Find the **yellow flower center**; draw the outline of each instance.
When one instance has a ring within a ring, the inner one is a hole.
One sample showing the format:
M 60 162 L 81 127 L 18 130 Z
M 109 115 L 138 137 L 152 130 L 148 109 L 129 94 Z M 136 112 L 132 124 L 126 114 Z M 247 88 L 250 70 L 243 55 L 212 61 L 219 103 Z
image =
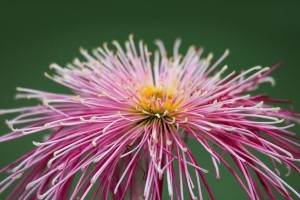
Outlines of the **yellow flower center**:
M 176 90 L 174 86 L 170 87 L 164 85 L 156 86 L 148 84 L 143 86 L 138 90 L 138 95 L 140 99 L 141 100 L 137 103 L 139 107 L 148 112 L 161 114 L 165 112 L 166 111 L 171 111 L 176 109 L 178 105 L 173 99 L 176 92 Z

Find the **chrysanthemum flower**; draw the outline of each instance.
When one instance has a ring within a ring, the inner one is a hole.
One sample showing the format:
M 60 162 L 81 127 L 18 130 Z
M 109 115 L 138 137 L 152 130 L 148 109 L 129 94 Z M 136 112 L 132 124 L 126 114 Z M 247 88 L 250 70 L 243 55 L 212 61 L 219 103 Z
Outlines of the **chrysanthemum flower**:
M 295 134 L 288 129 L 294 125 L 283 121 L 300 123 L 299 115 L 291 111 L 274 107 L 274 103 L 281 103 L 286 101 L 269 98 L 265 95 L 248 95 L 262 83 L 275 81 L 268 75 L 280 65 L 264 68 L 256 66 L 239 73 L 225 73 L 227 66 L 216 69 L 228 54 L 228 50 L 217 60 L 211 64 L 213 56 L 202 57 L 203 50 L 190 47 L 184 56 L 179 54 L 180 41 L 176 40 L 172 56 L 168 56 L 162 41 L 156 41 L 158 49 L 152 54 L 141 40 L 136 48 L 131 36 L 123 49 L 118 42 L 113 40 L 114 50 L 109 49 L 106 43 L 102 48 L 95 49 L 90 55 L 86 50 L 80 49 L 85 61 L 76 60 L 64 68 L 52 63 L 50 68 L 55 70 L 55 75 L 45 75 L 56 82 L 72 90 L 72 95 L 46 92 L 31 89 L 19 88 L 17 98 L 39 99 L 43 105 L 13 109 L 0 110 L 2 114 L 11 113 L 21 113 L 16 117 L 6 122 L 13 132 L 0 137 L 1 142 L 16 139 L 27 135 L 43 133 L 50 130 L 51 134 L 42 141 L 34 141 L 35 149 L 1 170 L 1 173 L 8 172 L 8 177 L 0 182 L 1 192 L 14 185 L 7 199 L 85 199 L 89 194 L 89 199 L 144 199 L 162 199 L 163 185 L 167 187 L 168 194 L 171 199 L 182 199 L 188 195 L 192 199 L 202 199 L 203 190 L 207 190 L 212 200 L 214 195 L 205 177 L 205 173 L 214 173 L 220 178 L 219 164 L 225 165 L 252 200 L 261 199 L 266 195 L 271 199 L 275 199 L 274 193 L 278 192 L 286 199 L 291 199 L 291 192 L 300 197 L 298 193 L 280 177 L 280 171 L 276 165 L 286 165 L 289 174 L 292 167 L 298 174 L 300 171 L 296 164 L 299 160 L 299 144 L 294 140 Z M 187 140 L 195 140 L 210 156 L 214 167 L 208 171 L 197 152 L 192 152 L 188 145 Z M 259 159 L 259 153 L 271 159 L 271 167 Z

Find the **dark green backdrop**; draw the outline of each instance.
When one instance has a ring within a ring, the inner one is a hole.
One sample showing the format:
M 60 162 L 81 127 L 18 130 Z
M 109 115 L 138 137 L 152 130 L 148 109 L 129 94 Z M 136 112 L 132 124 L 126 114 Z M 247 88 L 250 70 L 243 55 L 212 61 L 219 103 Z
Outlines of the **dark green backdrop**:
M 144 3 L 106 2 L 70 1 L 62 1 L 37 3 L 39 1 L 30 1 L 21 3 L 0 3 L 0 108 L 11 108 L 36 102 L 24 101 L 18 102 L 14 100 L 15 88 L 19 86 L 28 87 L 52 91 L 67 91 L 44 77 L 43 72 L 49 71 L 48 67 L 53 61 L 63 65 L 70 61 L 75 57 L 80 56 L 78 50 L 80 46 L 90 49 L 113 39 L 124 41 L 130 33 L 134 33 L 136 39 L 143 39 L 150 45 L 156 37 L 162 39 L 170 48 L 175 38 L 182 37 L 184 50 L 190 44 L 205 46 L 206 52 L 213 51 L 217 58 L 227 47 L 232 51 L 226 62 L 232 70 L 238 70 L 256 65 L 270 66 L 284 59 L 285 64 L 273 74 L 277 82 L 274 88 L 268 85 L 264 86 L 261 90 L 276 98 L 293 99 L 295 111 L 300 111 L 300 95 L 299 91 L 300 81 L 299 75 L 300 71 L 299 57 L 300 53 L 300 4 L 295 1 L 270 2 L 252 1 L 253 2 L 223 1 L 210 3 L 190 2 L 158 2 L 148 1 Z M 247 199 L 245 194 L 225 168 L 221 168 L 221 180 L 215 180 L 213 171 L 207 176 L 217 199 Z M 0 144 L 0 168 L 34 147 L 30 142 L 36 140 L 42 136 L 32 136 L 18 140 Z M 300 192 L 299 175 L 294 172 L 290 177 L 284 178 Z M 0 135 L 8 131 L 3 120 L 12 116 L 0 116 Z M 201 153 L 197 153 L 198 157 L 203 157 L 203 166 L 211 167 L 209 158 Z M 197 148 L 196 143 L 190 143 L 193 149 Z M 300 128 L 295 129 L 300 136 Z

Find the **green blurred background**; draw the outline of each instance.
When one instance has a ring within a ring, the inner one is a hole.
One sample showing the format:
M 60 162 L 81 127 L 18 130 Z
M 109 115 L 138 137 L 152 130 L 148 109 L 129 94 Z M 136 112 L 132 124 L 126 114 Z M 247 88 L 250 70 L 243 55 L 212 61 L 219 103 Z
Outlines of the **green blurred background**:
M 33 101 L 14 101 L 15 88 L 19 86 L 57 92 L 63 92 L 67 90 L 45 78 L 42 73 L 49 71 L 48 66 L 54 62 L 64 65 L 80 55 L 78 51 L 80 46 L 90 49 L 101 45 L 106 41 L 117 39 L 121 42 L 125 41 L 130 33 L 134 33 L 136 40 L 142 39 L 152 47 L 153 40 L 157 38 L 162 39 L 171 50 L 174 39 L 180 37 L 183 41 L 182 51 L 192 44 L 205 47 L 207 53 L 212 51 L 217 58 L 227 47 L 232 51 L 226 62 L 232 70 L 240 70 L 256 65 L 270 66 L 282 60 L 286 63 L 272 75 L 277 80 L 275 89 L 268 84 L 259 90 L 265 92 L 274 97 L 294 100 L 294 109 L 300 113 L 300 95 L 299 91 L 300 81 L 300 66 L 299 62 L 300 52 L 300 3 L 295 1 L 285 1 L 279 2 L 263 1 L 215 1 L 211 3 L 201 3 L 197 1 L 165 2 L 158 2 L 152 1 L 127 3 L 123 2 L 69 1 L 59 1 L 53 2 L 45 1 L 9 2 L 0 2 L 0 87 L 1 93 L 0 108 L 10 108 L 37 103 Z M 225 168 L 221 166 L 221 179 L 216 181 L 213 169 L 207 177 L 217 199 L 225 200 L 230 199 L 247 199 L 245 194 Z M 34 147 L 30 141 L 37 140 L 43 136 L 36 135 L 0 144 L 0 167 L 4 166 Z M 291 176 L 285 178 L 296 190 L 300 191 L 299 174 L 293 172 Z M 197 151 L 197 157 L 201 158 L 203 166 L 208 168 L 212 167 L 210 159 L 204 153 Z M 0 116 L 0 135 L 9 131 L 3 120 L 13 116 Z M 189 143 L 192 149 L 197 149 L 196 143 Z M 299 127 L 294 129 L 300 134 Z M 5 199 L 6 192 L 0 198 Z

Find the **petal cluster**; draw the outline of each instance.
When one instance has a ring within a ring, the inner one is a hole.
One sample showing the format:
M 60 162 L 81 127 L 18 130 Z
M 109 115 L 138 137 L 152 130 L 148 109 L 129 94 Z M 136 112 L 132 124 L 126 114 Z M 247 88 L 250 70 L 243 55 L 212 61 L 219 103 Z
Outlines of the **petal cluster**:
M 65 67 L 53 64 L 49 67 L 55 71 L 53 75 L 45 74 L 50 79 L 71 90 L 70 94 L 59 94 L 18 87 L 17 99 L 38 99 L 42 105 L 12 109 L 0 110 L 0 114 L 19 113 L 15 118 L 6 121 L 12 131 L 0 137 L 0 142 L 16 139 L 31 134 L 44 134 L 46 130 L 52 132 L 42 141 L 32 143 L 37 147 L 0 171 L 9 175 L 0 182 L 0 193 L 15 184 L 7 199 L 142 199 L 162 199 L 163 192 L 167 191 L 170 199 L 203 199 L 203 189 L 214 199 L 214 194 L 206 178 L 205 173 L 215 173 L 217 178 L 221 177 L 220 164 L 226 166 L 252 200 L 263 199 L 266 195 L 271 199 L 275 199 L 275 191 L 287 199 L 292 199 L 293 195 L 300 198 L 300 194 L 282 179 L 278 165 L 286 165 L 288 174 L 294 169 L 298 176 L 300 170 L 296 163 L 300 161 L 299 145 L 296 135 L 290 129 L 296 123 L 300 123 L 299 114 L 274 106 L 288 101 L 270 98 L 266 95 L 253 93 L 262 83 L 269 82 L 274 85 L 274 80 L 268 75 L 281 64 L 270 67 L 256 66 L 238 73 L 234 72 L 228 73 L 226 65 L 219 67 L 229 52 L 227 49 L 219 59 L 213 61 L 213 55 L 203 56 L 203 48 L 190 47 L 184 56 L 179 53 L 180 40 L 176 40 L 172 55 L 168 55 L 162 42 L 156 41 L 158 48 L 152 53 L 141 40 L 136 46 L 131 35 L 123 47 L 115 40 L 111 49 L 105 44 L 89 53 L 85 49 L 80 49 L 85 61 L 76 59 Z M 198 152 L 192 152 L 189 146 L 188 140 L 195 140 L 198 144 L 211 158 L 214 168 L 209 171 Z M 270 159 L 271 166 L 263 162 L 258 154 Z

